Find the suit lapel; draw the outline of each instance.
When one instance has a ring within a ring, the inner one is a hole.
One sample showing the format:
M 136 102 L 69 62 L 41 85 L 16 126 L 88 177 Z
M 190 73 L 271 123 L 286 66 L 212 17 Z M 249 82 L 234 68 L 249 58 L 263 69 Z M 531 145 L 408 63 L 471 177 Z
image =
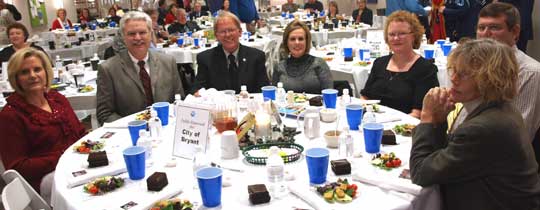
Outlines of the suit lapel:
M 144 89 L 142 85 L 142 83 L 138 74 L 137 68 L 133 62 L 132 62 L 127 50 L 123 51 L 124 52 L 119 53 L 121 64 L 121 68 L 125 73 L 136 85 L 141 93 L 144 95 Z M 121 79 L 123 78 L 118 78 Z
M 238 59 L 238 80 L 240 84 L 247 84 L 245 80 L 244 82 L 242 75 L 246 75 L 247 61 L 248 61 L 247 58 L 248 56 L 246 55 L 245 48 L 244 46 L 240 44 L 239 46 Z
M 154 98 L 156 97 L 157 83 L 161 77 L 162 71 L 161 72 L 158 68 L 158 61 L 155 55 L 149 51 L 148 65 L 149 65 L 151 73 L 150 74 L 152 91 Z
M 498 102 L 494 102 L 486 103 L 484 102 L 481 104 L 469 114 L 468 115 L 464 121 L 466 121 L 474 117 L 475 117 L 481 113 L 485 110 L 491 108 L 495 106 L 500 105 L 500 103 Z

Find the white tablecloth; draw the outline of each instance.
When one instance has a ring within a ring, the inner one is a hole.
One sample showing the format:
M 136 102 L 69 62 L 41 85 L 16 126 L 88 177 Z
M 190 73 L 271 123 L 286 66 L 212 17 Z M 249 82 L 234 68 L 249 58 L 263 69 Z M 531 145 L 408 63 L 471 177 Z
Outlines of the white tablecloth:
M 42 46 L 48 54 L 53 61 L 56 57 L 58 54 L 62 59 L 69 58 L 75 60 L 79 60 L 93 57 L 94 53 L 97 53 L 99 57 L 103 58 L 104 53 L 107 48 L 111 46 L 113 41 L 112 37 L 107 37 L 97 41 L 86 41 L 82 42 L 80 46 L 75 45 L 70 48 L 58 48 L 51 50 L 48 45 Z
M 176 158 L 176 167 L 165 167 L 165 163 L 170 162 L 172 158 L 172 148 L 175 121 L 171 118 L 164 131 L 165 135 L 164 141 L 153 147 L 151 162 L 146 171 L 146 177 L 157 171 L 166 172 L 170 183 L 161 193 L 149 193 L 146 189 L 146 179 L 135 181 L 127 179 L 126 186 L 115 191 L 101 196 L 90 196 L 83 192 L 82 186 L 68 188 L 68 180 L 73 179 L 72 172 L 85 169 L 92 173 L 99 169 L 106 173 L 107 168 L 89 169 L 85 166 L 87 155 L 77 154 L 70 148 L 63 154 L 57 165 L 52 195 L 52 205 L 56 210 L 71 209 L 120 209 L 120 206 L 132 201 L 139 204 L 131 209 L 145 209 L 159 198 L 168 198 L 182 191 L 177 197 L 187 199 L 200 205 L 201 201 L 200 192 L 195 188 L 196 182 L 193 176 L 191 160 Z M 238 159 L 226 160 L 220 159 L 220 136 L 212 127 L 208 158 L 212 161 L 217 162 L 223 166 L 243 169 L 245 172 L 235 172 L 224 169 L 223 180 L 233 184 L 222 189 L 222 204 L 221 209 L 246 209 L 250 208 L 267 209 L 290 209 L 294 207 L 310 209 L 312 208 L 298 197 L 290 193 L 280 198 L 273 198 L 269 204 L 253 206 L 248 201 L 247 185 L 263 183 L 268 185 L 265 167 L 252 165 L 246 162 L 241 154 Z M 376 186 L 359 182 L 353 182 L 359 186 L 357 198 L 347 204 L 329 204 L 322 201 L 324 209 L 439 209 L 440 200 L 436 188 L 424 188 L 418 196 L 381 188 Z M 351 159 L 353 174 L 374 176 L 389 180 L 396 180 L 402 169 L 408 167 L 408 162 L 411 144 L 410 137 L 397 136 L 398 146 L 384 146 L 380 149 L 384 152 L 395 152 L 403 161 L 403 167 L 389 171 L 381 170 L 370 165 L 367 154 L 363 157 Z M 106 132 L 116 132 L 113 136 L 105 141 L 105 147 L 112 167 L 124 164 L 121 151 L 132 144 L 127 128 L 110 128 L 102 127 L 90 133 L 80 140 L 97 140 Z M 300 191 L 307 192 L 306 196 L 323 201 L 321 197 L 309 186 L 307 168 L 304 156 L 300 160 L 286 165 L 285 170 L 295 176 L 295 180 L 284 183 L 293 186 Z M 377 114 L 378 120 L 398 117 L 401 121 L 384 124 L 386 129 L 402 123 L 418 123 L 418 120 L 394 110 L 382 107 L 385 113 Z M 305 150 L 315 147 L 325 147 L 326 143 L 322 137 L 311 140 L 306 139 L 303 133 L 296 136 L 296 142 L 304 146 Z M 362 133 L 353 130 L 354 146 L 356 151 L 364 151 L 364 147 Z M 125 125 L 135 118 L 131 115 L 114 122 L 112 127 Z M 321 133 L 334 128 L 335 123 L 321 123 Z M 337 178 L 329 168 L 327 181 L 335 181 Z M 337 149 L 330 149 L 330 159 L 337 159 Z M 297 126 L 296 120 L 286 119 L 285 124 L 289 126 Z M 346 121 L 343 117 L 339 125 L 345 125 Z M 120 177 L 127 177 L 127 173 L 121 173 Z M 352 176 L 339 176 L 350 180 Z M 344 117 L 343 109 L 339 109 Z
M 99 36 L 103 38 L 115 35 L 119 29 L 118 27 L 114 28 L 110 28 L 106 27 L 108 28 L 99 28 L 95 30 L 80 30 L 76 33 L 76 37 L 85 37 L 85 34 L 95 33 Z M 46 42 L 55 40 L 55 34 L 63 34 L 61 35 L 67 34 L 67 30 L 58 30 L 54 31 L 51 31 L 41 32 L 40 37 L 42 41 Z

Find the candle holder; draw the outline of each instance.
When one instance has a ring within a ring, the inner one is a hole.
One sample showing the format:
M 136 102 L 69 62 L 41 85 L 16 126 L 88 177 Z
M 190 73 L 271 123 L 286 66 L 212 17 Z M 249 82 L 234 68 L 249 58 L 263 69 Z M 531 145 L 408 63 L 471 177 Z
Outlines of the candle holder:
M 260 139 L 259 138 L 263 140 L 263 142 L 267 142 L 271 140 L 271 136 L 272 132 L 271 127 L 271 115 L 264 111 L 257 111 L 255 115 L 255 133 L 256 139 Z

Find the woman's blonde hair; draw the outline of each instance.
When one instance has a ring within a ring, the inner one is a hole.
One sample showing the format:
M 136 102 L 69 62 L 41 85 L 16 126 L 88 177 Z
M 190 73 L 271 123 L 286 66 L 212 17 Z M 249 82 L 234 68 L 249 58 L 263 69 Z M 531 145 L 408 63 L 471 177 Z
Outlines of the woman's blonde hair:
M 425 32 L 425 29 L 414 14 L 406 11 L 400 10 L 402 11 L 397 11 L 392 13 L 387 19 L 384 28 L 384 39 L 387 44 L 388 42 L 388 28 L 390 23 L 395 22 L 404 22 L 409 24 L 410 26 L 411 33 L 412 33 L 414 37 L 413 46 L 414 49 L 418 49 L 420 46 L 422 38 L 422 36 Z
M 304 31 L 305 35 L 305 50 L 304 54 L 306 54 L 310 52 L 311 44 L 311 35 L 310 31 L 307 26 L 307 25 L 302 22 L 298 20 L 293 21 L 287 25 L 284 31 L 282 42 L 280 47 L 282 52 L 288 55 L 290 51 L 288 47 L 288 39 L 290 35 L 291 32 L 297 29 L 301 29 Z
M 8 80 L 13 89 L 20 94 L 24 96 L 25 92 L 17 82 L 17 76 L 19 72 L 23 70 L 22 67 L 26 59 L 30 57 L 35 57 L 41 60 L 42 67 L 45 71 L 46 75 L 46 92 L 50 89 L 54 75 L 53 76 L 53 71 L 48 56 L 43 52 L 34 48 L 30 47 L 26 47 L 17 51 L 13 54 L 9 60 L 8 71 Z
M 503 102 L 512 100 L 517 93 L 517 82 L 519 67 L 513 49 L 506 45 L 491 39 L 480 39 L 467 41 L 459 45 L 456 49 L 452 50 L 448 58 L 448 64 L 447 69 L 454 74 L 469 75 L 475 82 L 479 92 L 483 98 L 483 102 Z
M 67 10 L 63 8 L 59 8 L 58 10 L 57 8 L 56 15 L 58 18 L 59 16 L 59 14 L 62 10 L 64 12 L 66 20 L 67 18 Z

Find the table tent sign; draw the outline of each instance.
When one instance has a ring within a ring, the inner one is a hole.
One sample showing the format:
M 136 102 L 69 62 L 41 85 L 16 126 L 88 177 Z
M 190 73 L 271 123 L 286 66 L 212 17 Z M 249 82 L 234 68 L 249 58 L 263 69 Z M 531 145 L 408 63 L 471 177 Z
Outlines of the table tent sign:
M 179 157 L 190 159 L 194 156 L 196 147 L 199 145 L 206 154 L 208 146 L 211 115 L 211 111 L 210 107 L 204 105 L 198 104 L 185 103 L 179 103 L 176 108 L 176 123 L 173 148 L 173 155 Z

